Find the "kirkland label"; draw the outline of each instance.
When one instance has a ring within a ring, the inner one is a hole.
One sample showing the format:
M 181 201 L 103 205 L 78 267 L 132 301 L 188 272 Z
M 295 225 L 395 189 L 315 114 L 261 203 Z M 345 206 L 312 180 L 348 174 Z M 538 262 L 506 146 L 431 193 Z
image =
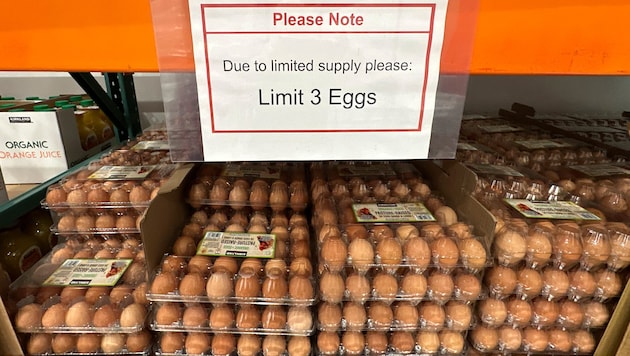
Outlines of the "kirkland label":
M 150 173 L 154 170 L 156 166 L 103 166 L 89 176 L 88 179 L 96 179 L 100 180 L 104 179 L 115 180 L 135 180 L 144 179 L 148 177 Z
M 275 254 L 275 245 L 276 237 L 272 234 L 258 234 L 244 233 L 222 232 L 207 232 L 199 245 L 197 255 L 216 256 L 248 257 L 259 258 L 274 258 Z
M 363 204 L 359 203 L 352 205 L 357 222 L 413 222 L 434 221 L 436 220 L 427 208 L 422 203 L 401 203 L 397 204 L 381 203 Z
M 523 177 L 523 174 L 512 168 L 507 166 L 492 165 L 470 164 L 466 165 L 477 174 L 488 175 L 512 176 L 517 177 Z
M 138 151 L 143 150 L 151 150 L 155 151 L 164 150 L 170 150 L 170 146 L 168 141 L 161 140 L 159 141 L 143 141 L 139 142 L 130 149 Z
M 507 204 L 515 209 L 522 215 L 527 218 L 555 219 L 570 220 L 590 220 L 597 221 L 601 219 L 597 216 L 585 209 L 572 202 L 566 201 L 530 201 L 523 199 L 504 199 Z
M 44 281 L 43 285 L 52 286 L 115 286 L 124 273 L 132 262 L 132 259 L 66 259 L 57 269 L 57 270 Z
M 570 169 L 577 171 L 589 176 L 594 177 L 610 176 L 623 175 L 630 175 L 630 170 L 626 168 L 619 166 L 608 164 L 603 164 L 599 165 L 581 165 L 569 166 Z

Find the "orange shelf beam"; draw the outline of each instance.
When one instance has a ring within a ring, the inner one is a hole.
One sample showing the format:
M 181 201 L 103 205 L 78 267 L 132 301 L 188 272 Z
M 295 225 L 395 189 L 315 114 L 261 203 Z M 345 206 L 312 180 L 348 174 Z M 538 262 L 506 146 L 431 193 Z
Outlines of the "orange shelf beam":
M 149 0 L 130 1 L 126 0 L 91 1 L 65 0 L 41 0 L 31 6 L 15 1 L 6 2 L 0 10 L 0 70 L 155 72 L 161 70 L 192 70 L 190 42 L 184 29 L 175 34 L 176 41 L 173 47 L 161 52 L 167 54 L 161 68 L 158 67 L 150 4 Z M 623 0 L 530 0 L 526 1 L 508 0 L 480 0 L 470 71 L 474 74 L 564 74 L 593 75 L 630 75 L 630 39 L 626 16 L 630 13 L 630 2 Z M 446 71 L 457 71 L 462 64 L 454 50 L 445 48 L 442 65 Z M 186 0 L 176 0 L 174 14 L 185 15 Z M 178 16 L 170 16 L 164 21 L 173 21 Z

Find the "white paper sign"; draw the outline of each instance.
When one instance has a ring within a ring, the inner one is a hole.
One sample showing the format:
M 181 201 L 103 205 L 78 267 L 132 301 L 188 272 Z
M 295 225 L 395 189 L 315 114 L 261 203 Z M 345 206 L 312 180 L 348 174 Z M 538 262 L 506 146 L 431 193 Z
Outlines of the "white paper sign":
M 190 0 L 190 9 L 204 153 L 205 161 L 226 160 L 382 159 L 427 158 L 434 111 L 447 4 L 448 0 L 416 1 L 369 1 L 358 3 L 287 2 Z

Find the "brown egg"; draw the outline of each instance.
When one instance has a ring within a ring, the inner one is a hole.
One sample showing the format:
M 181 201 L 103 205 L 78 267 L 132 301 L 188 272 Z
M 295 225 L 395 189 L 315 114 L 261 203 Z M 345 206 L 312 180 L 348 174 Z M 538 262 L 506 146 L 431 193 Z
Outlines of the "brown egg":
M 93 258 L 96 259 L 111 259 L 115 258 L 115 255 L 112 249 L 108 247 L 104 247 L 104 248 L 94 254 Z
M 310 278 L 312 276 L 312 272 L 313 268 L 311 263 L 309 259 L 305 257 L 294 258 L 291 263 L 289 269 L 290 275 L 295 276 L 306 277 Z
M 324 302 L 319 305 L 317 313 L 318 321 L 318 325 L 321 330 L 328 331 L 337 331 L 341 324 L 342 315 L 342 311 L 340 305 L 331 303 Z
M 292 243 L 300 241 L 303 241 L 308 242 L 310 239 L 310 235 L 308 227 L 305 225 L 300 225 L 292 225 L 289 238 Z
M 92 231 L 95 227 L 95 218 L 92 216 L 87 214 L 83 214 L 76 217 L 75 222 L 76 230 L 78 231 L 85 232 Z
M 590 272 L 583 270 L 577 270 L 569 273 L 569 278 L 570 282 L 569 291 L 569 295 L 572 299 L 577 300 L 588 297 L 591 297 L 595 292 L 597 285 L 594 276 Z
M 407 223 L 403 223 L 398 226 L 395 231 L 395 236 L 400 240 L 402 244 L 406 243 L 407 240 L 413 237 L 419 237 L 420 235 L 418 228 L 411 224 Z
M 199 304 L 195 304 L 191 305 L 187 305 L 184 309 L 183 315 L 181 319 L 182 321 L 182 325 L 186 327 L 202 327 L 206 325 L 209 319 L 207 311 L 205 307 Z M 157 322 L 157 316 L 156 319 Z
M 548 333 L 544 330 L 539 330 L 534 328 L 528 327 L 523 330 L 522 337 L 522 343 L 525 350 L 535 352 L 539 352 L 543 351 L 547 348 L 548 342 Z
M 79 334 L 76 341 L 76 350 L 80 353 L 95 353 L 99 350 L 101 343 L 101 335 L 97 334 L 92 334 L 88 333 L 86 334 Z
M 374 251 L 372 245 L 368 240 L 361 238 L 356 238 L 352 240 L 348 246 L 348 255 L 350 264 L 359 272 L 364 273 L 368 271 L 372 264 L 374 264 Z
M 400 285 L 401 295 L 417 298 L 422 298 L 426 294 L 427 288 L 427 282 L 426 278 L 423 274 L 419 273 L 408 272 L 401 280 Z
M 287 346 L 287 350 L 290 356 L 306 356 L 310 355 L 311 351 L 311 347 L 310 338 L 305 336 L 294 336 L 289 339 Z
M 261 314 L 257 307 L 258 306 L 243 304 L 245 305 L 241 305 L 236 316 L 236 327 L 240 329 L 249 329 L 258 328 L 261 322 Z
M 143 187 L 143 186 L 138 185 L 133 187 L 129 193 L 129 200 L 132 204 L 133 205 L 143 205 L 150 200 L 150 191 Z
M 258 297 L 261 293 L 261 284 L 259 280 L 258 275 L 252 269 L 248 268 L 241 268 L 235 284 L 235 296 L 238 298 L 253 298 Z
M 67 306 L 63 303 L 59 303 L 53 305 L 46 309 L 42 316 L 41 321 L 41 325 L 46 328 L 51 328 L 63 326 L 65 322 L 65 318 L 67 310 Z
M 620 276 L 616 273 L 612 271 L 608 270 L 602 270 L 595 273 L 595 279 L 597 284 L 597 288 L 595 292 L 595 296 L 601 300 L 605 300 L 619 295 L 622 289 L 622 284 Z
M 330 236 L 324 240 L 321 246 L 320 254 L 325 267 L 332 272 L 337 272 L 341 271 L 344 267 L 346 263 L 346 259 L 348 251 L 346 244 L 340 237 L 336 236 Z
M 444 330 L 439 333 L 439 337 L 442 349 L 446 352 L 444 353 L 460 354 L 464 347 L 464 338 L 461 332 Z
M 276 181 L 272 184 L 271 191 L 269 198 L 269 204 L 274 211 L 280 211 L 284 210 L 287 206 L 289 201 L 288 190 L 286 183 L 280 181 Z
M 557 225 L 556 232 L 552 239 L 554 257 L 559 268 L 565 269 L 569 268 L 578 262 L 582 256 L 583 249 L 580 239 L 580 230 L 576 223 L 561 223 Z
M 270 329 L 285 329 L 287 321 L 287 314 L 284 307 L 275 305 L 268 305 L 263 311 L 261 320 L 263 328 Z
M 288 284 L 285 275 L 273 275 L 265 278 L 262 285 L 262 294 L 263 298 L 276 299 L 282 299 L 287 297 L 288 291 Z
M 261 348 L 261 338 L 257 335 L 245 334 L 241 334 L 237 342 L 237 351 L 239 356 L 257 356 Z
M 385 272 L 380 272 L 372 278 L 372 288 L 374 291 L 374 296 L 380 300 L 382 300 L 387 303 L 391 303 L 396 297 L 398 290 L 398 283 L 395 277 Z M 351 291 L 348 289 L 349 293 Z M 354 285 L 351 287 L 355 287 Z
M 65 322 L 66 326 L 71 327 L 85 327 L 89 325 L 92 321 L 93 316 L 94 312 L 90 304 L 84 301 L 80 301 L 71 305 L 68 309 L 66 313 Z
M 262 351 L 264 356 L 280 356 L 285 354 L 286 350 L 286 340 L 285 336 L 279 335 L 268 335 L 264 337 L 262 345 Z
M 447 327 L 452 330 L 461 331 L 467 330 L 470 328 L 472 320 L 472 311 L 470 306 L 464 302 L 454 301 L 450 301 L 445 305 L 446 323 Z
M 447 235 L 450 236 L 456 237 L 461 240 L 467 239 L 473 237 L 471 229 L 471 226 L 465 223 L 461 222 L 457 222 L 447 227 L 446 230 Z
M 540 294 L 542 290 L 543 286 L 543 280 L 542 276 L 539 271 L 529 268 L 521 268 L 517 273 L 517 287 L 516 292 L 521 295 L 527 298 L 531 298 Z
M 429 275 L 427 280 L 428 286 L 428 290 L 427 295 L 433 300 L 440 303 L 444 303 L 450 299 L 453 293 L 454 287 L 454 283 L 452 277 L 448 274 L 442 273 L 436 270 Z
M 24 306 L 19 309 L 17 314 L 15 318 L 15 327 L 18 329 L 27 329 L 36 328 L 41 326 L 41 322 L 43 311 L 41 305 L 33 303 Z
M 543 284 L 542 295 L 547 296 L 550 298 L 558 298 L 567 295 L 569 288 L 570 284 L 569 275 L 564 271 L 549 267 L 544 270 L 542 275 L 543 279 Z
M 173 254 L 177 256 L 194 256 L 197 249 L 197 245 L 194 238 L 189 236 L 179 236 L 175 241 L 173 247 Z
M 73 257 L 75 253 L 72 247 L 67 245 L 62 248 L 53 251 L 51 258 L 51 263 L 57 265 L 58 265 L 62 263 L 67 259 L 69 259 Z
M 515 329 L 509 326 L 504 326 L 498 329 L 499 343 L 500 349 L 507 351 L 514 351 L 518 350 L 521 346 L 522 341 L 522 337 L 520 329 Z
M 111 304 L 104 304 L 97 308 L 93 316 L 93 322 L 92 322 L 95 327 L 110 327 L 117 323 L 120 318 L 120 311 L 115 305 Z
M 206 291 L 208 298 L 216 300 L 222 300 L 231 296 L 233 292 L 233 283 L 232 274 L 229 273 L 222 270 L 218 270 L 211 274 L 208 279 L 206 286 Z
M 536 299 L 532 304 L 532 309 L 533 313 L 532 322 L 534 325 L 545 326 L 550 326 L 554 324 L 558 318 L 560 310 L 559 305 L 553 301 L 549 301 L 545 299 Z
M 152 340 L 152 335 L 148 330 L 144 330 L 139 332 L 128 334 L 126 342 L 127 350 L 130 352 L 142 352 L 148 349 L 151 344 Z
M 611 254 L 611 244 L 606 227 L 602 224 L 598 223 L 599 224 L 590 224 L 582 227 L 582 245 L 583 249 L 582 264 L 585 269 L 593 269 L 606 263 Z
M 130 295 L 132 294 L 133 290 L 133 288 L 128 285 L 119 285 L 113 288 L 110 292 L 109 299 L 111 303 L 118 304 L 120 303 Z
M 604 326 L 608 321 L 610 317 L 610 314 L 607 307 L 603 304 L 596 301 L 593 301 L 582 304 L 582 308 L 584 315 L 584 325 L 595 328 Z
M 432 241 L 430 245 L 431 249 L 432 257 L 435 264 L 439 267 L 445 269 L 450 269 L 456 266 L 459 258 L 459 250 L 455 242 L 450 237 L 442 236 Z
M 364 240 L 368 239 L 369 235 L 367 230 L 363 225 L 359 224 L 350 224 L 345 226 L 344 231 L 344 232 L 348 239 L 348 241 L 353 241 L 356 239 L 364 239 Z
M 371 237 L 376 241 L 379 242 L 383 239 L 389 238 L 393 238 L 395 237 L 395 233 L 394 232 L 389 226 L 385 225 L 376 225 L 371 228 L 370 233 Z
M 440 338 L 436 332 L 428 331 L 421 331 L 416 334 L 416 344 L 418 345 L 420 352 L 429 354 L 433 354 L 438 352 L 440 345 Z
M 584 312 L 581 305 L 577 303 L 570 300 L 566 300 L 562 302 L 561 301 L 558 318 L 558 323 L 565 327 L 570 328 L 576 328 L 581 326 L 584 320 L 585 313 Z
M 176 303 L 164 303 L 159 305 L 155 314 L 154 321 L 159 325 L 169 325 L 174 324 L 179 322 L 182 317 L 182 311 L 180 305 Z
M 209 317 L 210 327 L 213 329 L 225 329 L 230 328 L 233 326 L 235 318 L 234 311 L 232 306 L 228 304 L 221 304 L 219 305 L 215 305 L 211 311 Z
M 46 194 L 45 200 L 48 205 L 52 207 L 65 203 L 67 199 L 67 194 L 63 187 L 59 185 L 53 185 L 55 186 L 50 186 Z
M 174 274 L 178 274 L 184 271 L 187 267 L 186 261 L 184 257 L 170 255 L 165 257 L 162 263 L 162 272 L 173 272 Z
M 289 308 L 287 315 L 287 328 L 292 331 L 299 332 L 307 332 L 312 329 L 313 325 L 312 314 L 308 307 L 300 306 L 293 306 Z
M 453 224 L 457 223 L 458 219 L 456 212 L 451 208 L 447 206 L 441 206 L 433 211 L 433 214 L 439 224 L 443 227 L 447 227 Z
M 175 332 L 162 332 L 160 338 L 159 344 L 160 346 L 160 351 L 164 353 L 174 353 L 183 349 L 185 340 L 185 333 Z
M 74 334 L 67 334 L 61 333 L 59 334 L 55 334 L 52 339 L 51 346 L 53 352 L 61 354 L 68 353 L 75 349 L 77 336 Z M 108 351 L 103 350 L 106 352 Z
M 431 250 L 428 244 L 425 239 L 418 236 L 413 236 L 408 238 L 404 244 L 403 250 L 403 254 L 407 264 L 411 265 L 417 272 L 421 272 L 425 270 L 429 265 L 431 261 Z
M 553 329 L 548 331 L 549 343 L 549 349 L 559 352 L 567 352 L 571 351 L 572 343 L 571 334 L 567 331 L 559 329 Z
M 268 276 L 284 276 L 286 273 L 287 269 L 286 262 L 283 260 L 278 258 L 274 258 L 267 261 L 264 268 L 265 274 Z
M 496 234 L 493 245 L 493 252 L 500 264 L 509 266 L 517 263 L 524 259 L 527 252 L 527 243 L 525 238 L 518 232 L 512 229 L 505 229 Z
M 344 279 L 340 274 L 324 271 L 321 275 L 319 285 L 320 296 L 324 302 L 325 301 L 332 303 L 338 303 L 342 301 L 344 294 L 345 288 Z
M 495 299 L 487 299 L 479 302 L 479 312 L 481 321 L 490 326 L 499 326 L 503 324 L 507 317 L 507 306 L 503 301 Z
M 488 270 L 485 277 L 486 278 L 486 282 L 490 290 L 490 293 L 499 297 L 507 295 L 514 293 L 517 283 L 517 275 L 514 269 L 500 265 L 496 265 Z
M 241 271 L 252 272 L 259 276 L 264 276 L 263 263 L 262 265 L 261 259 L 255 258 L 245 258 L 241 263 L 241 265 L 239 271 Z
M 492 351 L 496 349 L 498 345 L 499 341 L 499 334 L 497 329 L 484 326 L 478 326 L 472 330 L 470 337 L 473 345 L 477 350 L 484 351 Z
M 340 340 L 338 334 L 335 332 L 320 332 L 317 337 L 317 347 L 319 352 L 325 355 L 331 355 L 339 353 Z
M 477 300 L 481 292 L 481 282 L 475 275 L 466 273 L 460 273 L 455 276 L 454 281 L 454 295 L 457 299 L 467 301 L 472 301 Z
M 143 325 L 146 317 L 147 311 L 144 305 L 141 304 L 133 303 L 124 308 L 121 313 L 120 320 L 120 326 L 124 328 L 133 328 L 138 327 Z
M 507 316 L 506 321 L 511 324 L 517 327 L 523 327 L 529 325 L 533 313 L 532 308 L 529 302 L 527 301 L 516 298 L 510 298 L 506 303 L 507 312 Z
M 211 339 L 210 335 L 205 333 L 193 332 L 189 332 L 186 337 L 184 346 L 187 354 L 199 354 L 197 355 L 203 354 L 210 349 Z
M 81 299 L 84 297 L 87 290 L 85 287 L 64 287 L 60 294 L 61 302 L 65 304 L 70 304 L 77 300 Z
M 421 327 L 427 330 L 433 331 L 437 331 L 441 330 L 444 326 L 446 321 L 446 314 L 442 306 L 438 304 L 431 302 L 421 302 L 418 307 L 419 321 Z
M 182 296 L 201 296 L 204 294 L 204 290 L 206 283 L 205 279 L 201 274 L 197 273 L 187 273 L 181 280 L 179 287 L 179 294 Z
M 113 215 L 109 214 L 101 214 L 96 217 L 94 224 L 96 229 L 101 230 L 105 230 L 114 229 L 116 226 L 116 219 Z
M 154 294 L 166 294 L 174 292 L 176 290 L 178 283 L 176 276 L 171 272 L 166 271 L 162 271 L 156 275 L 151 285 L 150 291 Z
M 365 339 L 367 348 L 369 352 L 376 354 L 381 354 L 387 352 L 388 342 L 386 333 L 375 331 L 367 331 Z
M 344 303 L 342 314 L 346 324 L 346 330 L 363 330 L 367 321 L 367 314 L 366 310 L 364 306 L 358 303 L 351 302 Z
M 390 343 L 393 350 L 397 353 L 407 354 L 412 352 L 415 346 L 414 338 L 411 332 L 403 331 L 394 331 L 391 335 L 390 339 Z
M 393 321 L 393 312 L 389 305 L 382 302 L 377 301 L 371 303 L 368 307 L 367 314 L 372 326 L 375 330 L 384 329 L 389 329 Z
M 472 269 L 480 269 L 485 267 L 487 260 L 487 256 L 486 251 L 484 247 L 481 242 L 473 238 L 467 238 L 469 239 L 460 240 L 459 243 L 460 257 L 462 262 L 465 267 Z
M 395 325 L 399 327 L 410 328 L 408 327 L 414 328 L 416 327 L 419 319 L 419 316 L 417 308 L 409 302 L 401 302 L 396 303 L 393 307 Z
M 596 344 L 593 335 L 589 331 L 585 330 L 578 330 L 572 333 L 572 337 L 573 351 L 579 353 L 590 353 L 594 351 Z

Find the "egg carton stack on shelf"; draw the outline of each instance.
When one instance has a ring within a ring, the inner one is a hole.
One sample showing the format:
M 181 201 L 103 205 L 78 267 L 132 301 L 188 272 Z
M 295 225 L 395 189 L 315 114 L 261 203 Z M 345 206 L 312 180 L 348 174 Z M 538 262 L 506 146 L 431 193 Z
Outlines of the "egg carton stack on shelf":
M 158 333 L 156 355 L 204 354 L 223 355 L 237 353 L 241 355 L 257 355 L 261 351 L 267 355 L 308 355 L 311 349 L 310 338 L 314 331 L 312 306 L 315 302 L 315 282 L 312 271 L 310 230 L 304 212 L 308 204 L 308 196 L 303 165 L 278 163 L 260 164 L 231 163 L 224 166 L 217 164 L 202 164 L 188 190 L 188 202 L 192 209 L 189 220 L 182 228 L 179 237 L 175 239 L 171 253 L 166 254 L 151 279 L 147 297 L 154 302 L 149 327 Z
M 112 355 L 116 354 L 145 355 L 150 353 L 153 336 L 145 327 L 150 303 L 146 300 L 147 272 L 139 224 L 151 201 L 176 167 L 165 156 L 163 147 L 154 152 L 150 147 L 131 150 L 113 150 L 84 168 L 64 177 L 60 182 L 49 187 L 41 206 L 50 210 L 53 222 L 51 233 L 60 243 L 46 256 L 11 285 L 9 309 L 14 312 L 15 330 L 27 336 L 25 349 L 29 354 L 40 355 L 48 354 L 63 355 L 89 354 L 94 355 Z M 122 156 L 122 152 L 127 156 L 161 157 L 158 161 L 142 162 L 123 160 L 115 162 L 105 159 L 111 156 Z M 164 132 L 151 131 L 127 142 L 127 146 L 134 147 L 145 140 L 163 138 Z
M 473 235 L 471 226 L 458 220 L 457 214 L 432 191 L 413 166 L 404 163 L 396 164 L 374 162 L 362 163 L 314 164 L 311 168 L 311 194 L 313 202 L 313 225 L 316 231 L 318 250 L 319 292 L 317 350 L 318 355 L 365 355 L 393 353 L 398 354 L 461 354 L 466 351 L 465 338 L 468 330 L 476 324 L 473 314 L 475 302 L 487 296 L 481 285 L 482 272 L 490 262 L 489 247 L 483 240 Z
M 470 342 L 477 350 L 490 353 L 591 354 L 595 349 L 597 337 L 603 332 L 623 288 L 623 271 L 629 263 L 630 226 L 625 203 L 629 173 L 621 157 L 612 157 L 604 150 L 574 141 L 568 141 L 549 133 L 530 132 L 519 126 L 517 132 L 486 135 L 483 142 L 488 149 L 479 155 L 468 147 L 462 147 L 457 156 L 467 159 L 468 166 L 476 175 L 476 185 L 469 187 L 470 191 L 495 217 L 497 222 L 492 250 L 496 264 L 486 272 L 484 284 L 492 297 L 478 305 L 477 316 L 482 323 L 470 333 Z M 470 139 L 475 138 L 475 131 L 489 122 L 482 119 L 465 123 L 461 134 Z M 610 175 L 599 181 L 588 176 L 588 172 Z M 522 151 L 527 142 L 539 145 L 534 151 Z M 506 125 L 503 121 L 493 121 L 492 125 Z M 467 142 L 476 149 L 476 140 Z M 531 140 L 518 141 L 521 136 Z M 478 163 L 493 163 L 501 165 L 486 165 Z

